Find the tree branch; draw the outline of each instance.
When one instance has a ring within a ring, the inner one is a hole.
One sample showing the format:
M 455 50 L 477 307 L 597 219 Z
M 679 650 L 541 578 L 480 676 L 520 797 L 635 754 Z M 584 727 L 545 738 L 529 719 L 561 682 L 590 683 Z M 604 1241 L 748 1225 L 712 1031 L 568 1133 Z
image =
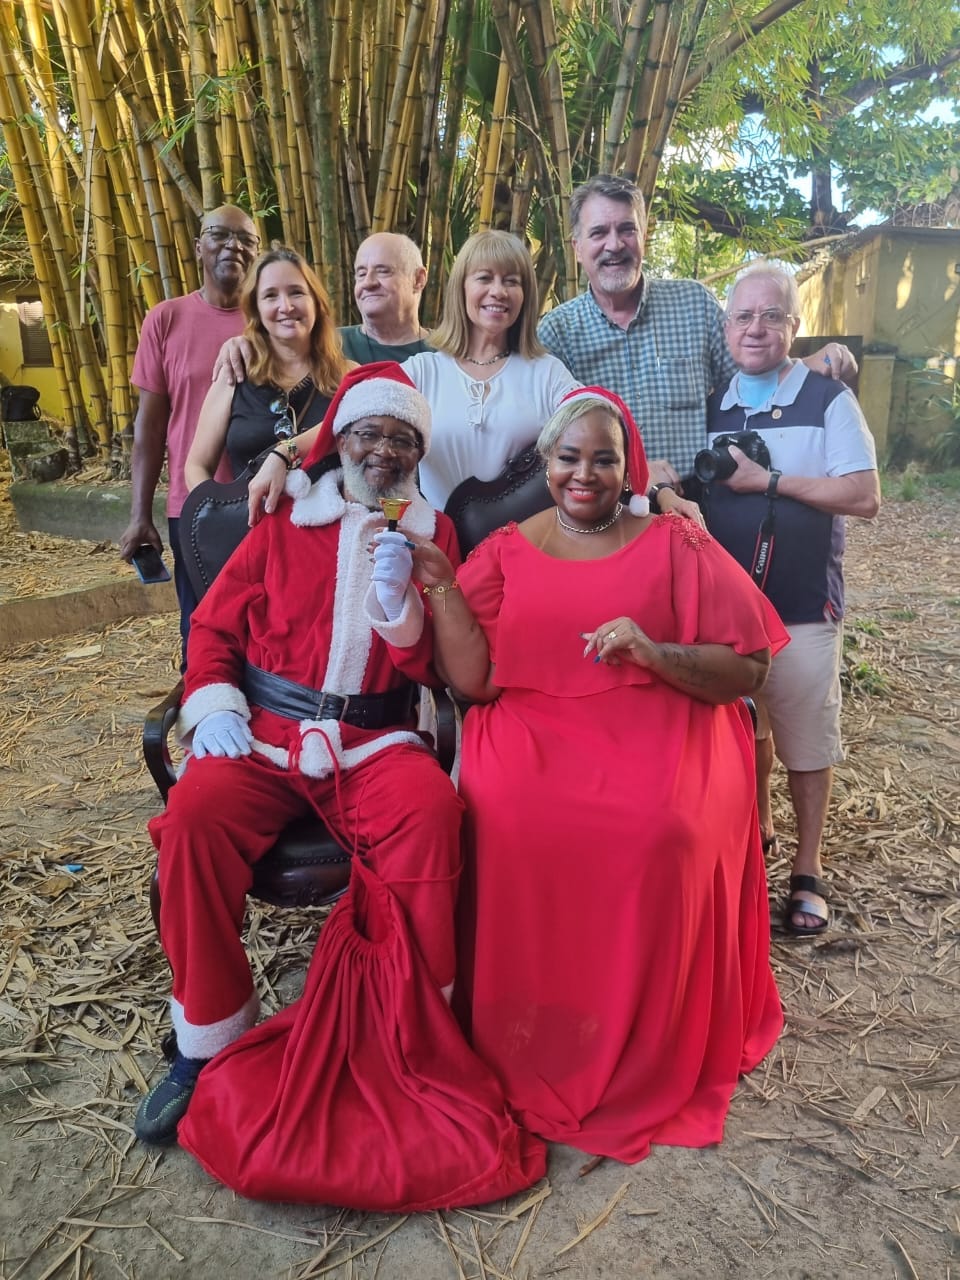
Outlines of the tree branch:
M 804 0 L 775 0 L 754 17 L 745 22 L 735 31 L 706 50 L 702 62 L 685 77 L 679 97 L 682 102 L 722 64 L 728 60 L 734 53 L 785 14 L 802 4 Z
M 868 77 L 849 87 L 843 94 L 843 108 L 839 104 L 824 114 L 824 120 L 829 121 L 846 114 L 854 107 L 874 96 L 877 92 L 931 77 L 940 78 L 953 66 L 960 62 L 960 48 L 949 48 L 936 63 L 902 64 L 890 69 L 888 73 L 880 77 Z

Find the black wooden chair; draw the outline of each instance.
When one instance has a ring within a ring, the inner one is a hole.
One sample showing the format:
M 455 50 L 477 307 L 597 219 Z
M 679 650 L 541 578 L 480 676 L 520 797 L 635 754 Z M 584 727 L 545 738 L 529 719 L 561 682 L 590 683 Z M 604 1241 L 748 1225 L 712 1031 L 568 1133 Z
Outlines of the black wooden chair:
M 291 822 L 267 855 L 254 866 L 250 896 L 281 907 L 323 906 L 336 900 L 347 888 L 350 872 L 350 855 L 339 845 L 317 816 L 309 815 Z M 181 547 L 185 565 L 198 599 L 202 597 L 247 531 L 247 478 L 224 485 L 209 480 L 191 491 L 180 515 Z M 182 680 L 161 703 L 148 712 L 143 731 L 144 760 L 164 802 L 177 779 L 168 740 L 181 704 L 183 689 Z M 456 725 L 453 705 L 446 693 L 423 689 L 420 696 L 434 700 L 435 748 L 442 767 L 450 773 L 456 752 Z M 159 920 L 159 888 L 155 873 L 151 885 L 151 909 L 156 926 Z

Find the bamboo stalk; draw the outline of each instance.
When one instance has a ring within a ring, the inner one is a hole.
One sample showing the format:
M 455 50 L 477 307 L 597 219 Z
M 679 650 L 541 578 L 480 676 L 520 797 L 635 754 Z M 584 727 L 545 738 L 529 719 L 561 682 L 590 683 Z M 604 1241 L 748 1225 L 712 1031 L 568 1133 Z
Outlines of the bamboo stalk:
M 111 430 L 103 445 L 108 448 L 114 435 L 118 437 L 131 416 L 128 370 L 126 362 L 126 339 L 127 327 L 117 267 L 118 252 L 114 242 L 112 201 L 106 158 L 99 150 L 93 156 L 90 194 L 97 267 L 97 292 L 102 308 L 102 325 L 107 354 L 108 374 L 107 388 L 111 411 Z
M 263 244 L 266 240 L 267 233 L 265 221 L 259 208 L 259 184 L 257 171 L 255 129 L 252 103 L 253 99 L 247 67 L 249 60 L 242 50 L 235 0 L 215 0 L 217 17 L 218 53 L 222 66 L 229 69 L 238 142 L 242 161 L 243 183 L 253 219 Z
M 404 101 L 401 123 L 394 149 L 394 157 L 389 180 L 388 199 L 389 217 L 388 226 L 392 228 L 406 224 L 406 211 L 403 206 L 402 201 L 406 188 L 407 165 L 411 147 L 411 141 L 417 107 L 417 98 L 410 94 Z
M 201 182 L 201 191 L 204 208 L 211 209 L 221 202 L 222 187 L 220 183 L 216 129 L 214 121 L 215 112 L 210 98 L 211 86 L 215 77 L 212 63 L 207 14 L 207 0 L 184 0 L 184 10 L 188 40 L 188 51 L 195 134 Z
M 426 14 L 426 0 L 411 0 L 384 133 L 373 213 L 373 230 L 389 230 L 395 221 L 398 203 L 399 179 L 394 179 L 394 149 L 403 143 L 402 128 L 405 104 L 414 96 L 416 70 L 419 58 L 421 32 Z
M 468 60 L 459 53 L 468 46 L 474 13 L 474 0 L 460 0 L 452 19 L 449 46 L 454 51 L 445 104 L 443 136 L 436 152 L 434 168 L 435 182 L 430 201 L 430 254 L 428 260 L 428 279 L 424 299 L 424 313 L 429 323 L 438 313 L 443 281 L 443 258 L 447 246 L 452 186 L 463 113 Z
M 237 65 L 233 5 L 222 0 L 210 0 L 212 7 L 212 29 L 215 42 L 214 57 L 219 87 L 215 124 L 217 152 L 220 164 L 222 197 L 225 203 L 236 204 L 245 179 L 245 171 L 241 155 L 237 117 L 237 81 L 242 77 Z
M 428 227 L 431 195 L 437 179 L 436 168 L 438 129 L 438 119 L 444 68 L 443 53 L 451 16 L 451 0 L 437 0 L 433 28 L 427 40 L 426 28 L 421 53 L 421 66 L 423 113 L 420 134 L 419 158 L 416 187 L 416 203 L 411 235 L 420 246 L 426 260 L 429 255 Z
M 364 12 L 362 3 L 355 3 L 350 6 L 348 29 L 348 60 L 347 83 L 346 126 L 347 136 L 353 139 L 358 153 L 363 140 L 361 133 L 361 122 L 363 50 Z
M 679 106 L 681 87 L 687 74 L 694 47 L 695 35 L 704 16 L 707 0 L 698 0 L 686 17 L 686 37 L 681 33 L 679 46 L 666 90 L 665 101 L 650 148 L 641 167 L 640 178 L 641 189 L 653 193 L 666 144 Z
M 303 74 L 294 33 L 294 13 L 291 0 L 277 0 L 277 29 L 280 63 L 280 78 L 283 85 L 286 153 L 290 177 L 290 224 L 284 229 L 287 241 L 302 250 L 307 249 L 306 208 L 309 203 L 312 220 L 316 224 L 315 173 L 311 140 L 302 88 Z
M 544 145 L 540 124 L 530 90 L 516 37 L 508 0 L 492 0 L 491 9 L 503 51 L 510 68 L 513 93 L 517 108 L 517 116 L 528 134 L 540 196 L 545 225 L 544 241 L 548 245 L 555 245 L 561 242 L 563 235 L 558 212 L 558 200 Z
M 647 147 L 647 137 L 650 115 L 652 111 L 660 69 L 660 61 L 668 31 L 670 0 L 654 0 L 654 11 L 643 70 L 636 92 L 636 109 L 625 151 L 624 170 L 627 176 L 635 179 Z
M 381 158 L 384 147 L 383 141 L 386 128 L 389 67 L 394 55 L 393 44 L 393 8 L 385 3 L 376 5 L 373 37 L 372 72 L 368 100 L 369 124 L 369 150 L 368 173 L 371 180 L 377 175 L 376 182 L 381 169 Z M 376 195 L 376 185 L 371 190 L 368 184 L 368 194 Z
M 680 18 L 677 6 L 671 4 L 668 11 L 668 21 L 660 54 L 654 90 L 651 101 L 648 105 L 644 155 L 636 157 L 637 167 L 633 172 L 648 202 L 653 196 L 653 186 L 645 187 L 644 182 L 649 181 L 652 173 L 654 184 L 659 162 L 655 152 L 656 140 L 660 133 L 665 116 L 671 123 L 675 111 L 669 109 L 669 89 L 676 66 L 680 41 Z M 630 156 L 628 147 L 628 170 Z
M 571 298 L 577 291 L 577 263 L 571 239 L 566 232 L 569 226 L 569 201 L 573 186 L 571 157 L 560 61 L 560 48 L 551 0 L 539 0 L 539 18 L 542 28 L 547 92 L 545 102 L 554 148 L 553 159 L 557 174 L 557 190 L 559 205 L 559 220 L 563 233 L 560 240 L 565 280 L 564 293 Z
M 274 180 L 276 185 L 277 201 L 284 238 L 289 236 L 295 223 L 290 180 L 291 176 L 287 145 L 283 85 L 280 73 L 280 57 L 274 30 L 273 14 L 268 10 L 267 0 L 256 0 L 255 16 L 260 52 L 260 62 Z
M 339 194 L 338 175 L 335 159 L 337 153 L 336 140 L 339 136 L 327 86 L 330 56 L 329 17 L 325 10 L 312 4 L 307 7 L 309 104 L 313 130 L 316 165 L 316 205 L 319 217 L 319 231 L 325 282 L 327 286 L 335 316 L 344 314 L 344 278 L 339 217 Z
M 339 104 L 342 99 L 344 85 L 346 81 L 349 57 L 351 0 L 335 0 L 331 23 L 329 67 L 330 97 L 331 104 Z
M 181 277 L 175 262 L 175 250 L 155 166 L 153 152 L 142 140 L 139 133 L 134 132 L 134 141 L 140 172 L 140 178 L 148 217 L 151 225 L 153 240 L 157 255 L 163 298 L 168 299 L 180 293 Z M 132 127 L 136 129 L 135 122 L 131 121 Z
M 512 194 L 510 231 L 523 239 L 529 218 L 529 210 L 532 194 L 531 167 L 528 151 L 518 152 Z
M 617 166 L 626 118 L 635 81 L 643 36 L 648 23 L 651 0 L 633 0 L 628 13 L 620 58 L 617 67 L 614 94 L 607 126 L 603 157 L 603 171 L 613 173 Z
M 86 412 L 79 394 L 79 384 L 73 350 L 64 326 L 53 319 L 61 313 L 56 277 L 48 271 L 49 254 L 45 251 L 43 222 L 33 203 L 34 192 L 20 133 L 15 121 L 13 107 L 7 100 L 2 75 L 0 75 L 0 125 L 32 259 L 44 315 L 47 319 L 57 384 L 67 413 L 67 445 L 73 468 L 80 469 L 80 437 L 89 440 L 90 434 Z
M 57 0 L 67 19 L 67 33 L 70 39 L 62 44 L 65 57 L 68 50 L 76 62 L 78 82 L 82 77 L 91 114 L 107 163 L 121 218 L 128 251 L 134 264 L 150 264 L 151 256 L 144 238 L 138 212 L 134 207 L 128 183 L 129 172 L 121 156 L 114 120 L 115 94 L 108 94 L 100 68 L 101 60 L 113 83 L 113 56 L 105 52 L 102 42 L 98 53 L 93 46 L 89 24 L 85 20 L 77 0 Z
M 18 196 L 22 205 L 36 203 L 37 221 L 45 230 L 44 241 L 32 252 L 52 254 L 57 274 L 57 285 L 54 315 L 68 317 L 68 326 L 65 334 L 74 345 L 79 380 L 91 405 L 94 429 L 100 441 L 107 442 L 109 434 L 102 372 L 92 350 L 89 331 L 84 329 L 71 283 L 71 254 L 47 179 L 47 170 L 35 120 L 24 97 L 22 80 L 13 74 L 13 59 L 9 56 L 10 40 L 15 37 L 11 29 L 0 42 L 0 108 L 5 137 L 11 128 L 16 128 L 24 159 Z M 12 28 L 11 15 L 8 10 L 1 19 Z
M 487 136 L 480 204 L 479 230 L 487 230 L 492 226 L 495 192 L 499 171 L 503 131 L 510 85 L 510 70 L 505 53 L 501 52 L 496 83 L 491 121 Z

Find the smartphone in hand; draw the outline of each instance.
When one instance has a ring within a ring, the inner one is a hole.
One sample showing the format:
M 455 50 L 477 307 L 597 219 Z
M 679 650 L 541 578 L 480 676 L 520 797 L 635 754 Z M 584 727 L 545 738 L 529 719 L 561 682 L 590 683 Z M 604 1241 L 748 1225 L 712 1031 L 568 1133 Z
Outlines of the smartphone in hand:
M 159 553 L 152 544 L 142 544 L 130 559 L 141 581 L 146 584 L 168 581 L 171 576 Z

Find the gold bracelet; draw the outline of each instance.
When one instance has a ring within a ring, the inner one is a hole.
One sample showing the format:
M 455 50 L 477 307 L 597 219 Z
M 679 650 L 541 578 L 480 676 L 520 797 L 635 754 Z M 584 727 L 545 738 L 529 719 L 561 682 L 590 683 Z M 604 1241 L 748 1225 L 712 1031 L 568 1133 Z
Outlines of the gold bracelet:
M 281 443 L 280 448 L 285 451 L 288 470 L 299 469 L 302 465 L 303 459 L 300 457 L 297 444 L 294 439 L 287 439 Z
M 450 584 L 440 584 L 433 586 L 422 586 L 422 594 L 428 597 L 436 595 L 442 597 L 443 605 L 443 612 L 446 613 L 446 594 L 451 591 L 460 590 L 460 585 L 455 577 Z

